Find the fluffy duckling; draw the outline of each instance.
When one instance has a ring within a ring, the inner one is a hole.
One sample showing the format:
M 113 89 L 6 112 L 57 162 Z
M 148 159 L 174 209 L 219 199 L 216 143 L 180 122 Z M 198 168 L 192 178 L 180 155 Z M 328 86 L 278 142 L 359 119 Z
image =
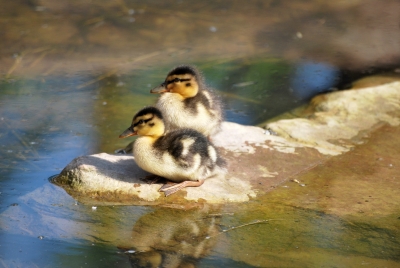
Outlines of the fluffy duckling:
M 159 109 L 152 107 L 146 107 L 138 112 L 133 118 L 131 126 L 120 135 L 120 139 L 130 136 L 139 135 L 139 137 L 135 142 L 133 149 L 133 153 L 136 163 L 144 170 L 173 182 L 175 184 L 166 184 L 159 190 L 164 192 L 166 196 L 174 193 L 185 187 L 191 186 L 196 187 L 202 185 L 205 179 L 225 173 L 225 161 L 218 154 L 217 150 L 208 140 L 204 135 L 192 129 L 182 129 L 172 130 L 166 133 L 162 114 Z
M 191 128 L 196 130 L 208 137 L 218 132 L 223 118 L 222 113 L 221 101 L 217 97 L 212 90 L 206 87 L 204 81 L 203 77 L 199 71 L 194 67 L 190 66 L 178 66 L 169 72 L 164 82 L 159 86 L 149 91 L 152 93 L 162 93 L 155 106 L 160 109 L 164 117 L 167 130 L 171 130 L 181 128 Z

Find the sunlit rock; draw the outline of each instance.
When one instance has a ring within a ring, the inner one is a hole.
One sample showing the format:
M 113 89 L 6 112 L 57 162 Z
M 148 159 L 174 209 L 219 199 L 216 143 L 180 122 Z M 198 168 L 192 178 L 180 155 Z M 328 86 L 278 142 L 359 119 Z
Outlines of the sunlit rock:
M 53 181 L 62 187 L 81 202 L 93 204 L 114 204 L 161 205 L 176 206 L 205 203 L 218 204 L 232 202 L 246 202 L 277 187 L 283 182 L 326 161 L 330 157 L 347 152 L 361 142 L 362 138 L 374 130 L 385 124 L 396 126 L 400 124 L 400 81 L 362 89 L 334 92 L 314 98 L 306 111 L 310 114 L 303 118 L 286 119 L 270 123 L 266 126 L 267 130 L 260 127 L 241 125 L 229 122 L 223 122 L 221 132 L 212 137 L 213 143 L 220 148 L 221 154 L 228 162 L 228 172 L 226 176 L 209 179 L 200 187 L 188 187 L 166 198 L 159 190 L 163 182 L 150 183 L 144 179 L 148 174 L 137 166 L 132 155 L 111 155 L 105 153 L 75 158 Z
M 213 141 L 220 149 L 222 156 L 228 161 L 228 174 L 224 177 L 218 177 L 207 179 L 201 187 L 188 187 L 166 198 L 159 190 L 163 182 L 149 183 L 145 177 L 150 174 L 140 169 L 136 164 L 133 156 L 125 155 L 113 155 L 104 153 L 87 156 L 82 156 L 75 159 L 53 180 L 56 184 L 63 186 L 65 190 L 82 202 L 95 204 L 99 202 L 131 204 L 150 204 L 154 205 L 192 203 L 209 203 L 218 204 L 230 202 L 245 202 L 256 197 L 258 193 L 266 192 L 285 180 L 286 176 L 304 167 L 304 162 L 295 149 L 301 146 L 294 142 L 286 142 L 283 138 L 271 135 L 260 127 L 246 126 L 228 122 L 223 122 L 222 131 L 213 137 Z M 307 155 L 307 159 L 317 160 L 321 157 L 314 149 L 303 150 L 303 154 Z M 288 168 L 278 163 L 283 161 L 289 161 L 293 164 Z
M 317 149 L 320 153 L 330 155 L 337 155 L 348 151 L 355 144 L 350 140 L 356 137 L 363 131 L 372 130 L 377 124 L 386 123 L 397 127 L 400 123 L 399 115 L 400 107 L 400 82 L 394 82 L 379 86 L 366 88 L 358 90 L 339 91 L 315 97 L 311 102 L 309 109 L 312 109 L 312 114 L 306 118 L 299 118 L 287 120 L 282 120 L 268 124 L 268 127 L 289 141 L 295 142 L 303 146 Z

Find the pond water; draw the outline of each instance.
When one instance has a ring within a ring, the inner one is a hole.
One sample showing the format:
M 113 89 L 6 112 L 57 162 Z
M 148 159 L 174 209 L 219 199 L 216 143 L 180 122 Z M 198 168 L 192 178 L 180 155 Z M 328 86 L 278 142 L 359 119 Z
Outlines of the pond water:
M 251 1 L 244 6 L 240 1 L 220 1 L 213 3 L 187 3 L 183 1 L 114 1 L 92 3 L 88 1 L 42 1 L 0 2 L 10 12 L 4 15 L 0 23 L 5 32 L 2 44 L 0 75 L 0 267 L 320 267 L 394 267 L 400 265 L 400 240 L 397 213 L 383 219 L 378 217 L 363 221 L 326 213 L 319 209 L 298 207 L 283 201 L 296 196 L 286 190 L 293 186 L 288 182 L 268 196 L 247 203 L 186 209 L 134 206 L 90 206 L 77 202 L 62 189 L 50 183 L 48 177 L 59 173 L 74 157 L 102 152 L 112 153 L 128 144 L 117 137 L 128 125 L 137 110 L 154 102 L 157 96 L 149 94 L 150 89 L 161 82 L 172 67 L 183 62 L 196 65 L 204 73 L 208 85 L 216 89 L 225 104 L 225 120 L 250 125 L 256 125 L 299 106 L 319 92 L 328 91 L 344 82 L 343 75 L 358 74 L 395 66 L 393 59 L 400 55 L 397 44 L 398 30 L 388 18 L 396 18 L 396 1 L 388 1 L 386 9 L 373 0 L 362 6 L 358 0 L 335 5 L 309 1 Z M 352 28 L 363 38 L 369 33 L 369 19 L 378 20 L 381 14 L 387 14 L 373 30 L 379 31 L 383 26 L 386 35 L 376 39 L 373 48 L 353 43 Z M 312 192 L 324 194 L 318 186 L 327 184 L 322 179 Z M 353 13 L 359 14 L 361 22 L 353 22 Z

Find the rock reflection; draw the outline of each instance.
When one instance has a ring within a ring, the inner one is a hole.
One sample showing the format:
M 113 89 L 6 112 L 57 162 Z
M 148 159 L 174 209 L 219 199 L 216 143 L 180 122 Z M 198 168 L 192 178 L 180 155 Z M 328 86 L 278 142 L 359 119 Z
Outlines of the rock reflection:
M 186 210 L 171 208 L 159 208 L 150 213 L 143 216 L 135 223 L 132 232 L 132 242 L 130 243 L 134 251 L 132 254 L 132 248 L 126 249 L 122 247 L 129 256 L 130 262 L 133 267 L 195 267 L 199 260 L 208 255 L 215 244 L 216 240 L 210 237 L 214 236 L 219 232 L 218 223 L 220 218 L 215 209 L 208 206 L 198 209 L 192 209 Z

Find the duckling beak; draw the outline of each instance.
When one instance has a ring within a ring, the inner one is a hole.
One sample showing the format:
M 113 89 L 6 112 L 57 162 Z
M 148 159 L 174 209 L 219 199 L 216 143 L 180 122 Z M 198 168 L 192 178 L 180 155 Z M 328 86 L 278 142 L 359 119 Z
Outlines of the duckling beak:
M 149 92 L 151 93 L 162 93 L 169 92 L 169 91 L 166 87 L 165 83 L 161 84 L 161 85 L 154 88 Z
M 136 131 L 133 131 L 132 127 L 129 127 L 129 128 L 125 130 L 122 134 L 119 135 L 119 138 L 125 138 L 130 136 L 134 136 L 138 134 L 137 133 Z

